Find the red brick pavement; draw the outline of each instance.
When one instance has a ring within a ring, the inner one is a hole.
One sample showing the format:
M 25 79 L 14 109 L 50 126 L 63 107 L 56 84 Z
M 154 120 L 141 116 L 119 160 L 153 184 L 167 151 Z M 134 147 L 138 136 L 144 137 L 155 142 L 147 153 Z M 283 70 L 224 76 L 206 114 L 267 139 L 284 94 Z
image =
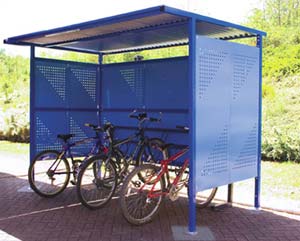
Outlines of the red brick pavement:
M 188 218 L 188 201 L 182 197 L 177 202 L 166 201 L 158 216 L 153 222 L 140 227 L 136 227 L 129 224 L 122 217 L 117 198 L 113 200 L 105 207 L 99 210 L 93 211 L 88 210 L 79 204 L 77 200 L 75 189 L 71 186 L 62 194 L 52 199 L 44 199 L 31 192 L 18 192 L 28 185 L 26 178 L 22 178 L 0 173 L 0 241 L 11 241 L 15 240 L 30 241 L 69 241 L 90 241 L 94 240 L 101 241 L 170 241 L 188 237 L 192 240 L 205 240 L 205 236 L 178 236 L 174 230 L 179 227 L 186 227 Z M 231 207 L 233 208 L 199 210 L 197 214 L 197 226 L 209 231 L 214 237 L 209 240 L 224 241 L 293 241 L 300 240 L 300 217 L 281 213 L 273 213 L 269 211 L 255 211 L 240 207 Z

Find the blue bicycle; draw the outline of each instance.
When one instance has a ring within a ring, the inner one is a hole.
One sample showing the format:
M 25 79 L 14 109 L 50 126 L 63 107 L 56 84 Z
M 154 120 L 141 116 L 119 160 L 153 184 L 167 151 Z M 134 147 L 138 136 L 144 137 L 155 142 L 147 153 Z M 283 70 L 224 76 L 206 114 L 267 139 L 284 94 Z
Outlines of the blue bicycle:
M 43 197 L 53 197 L 61 193 L 68 185 L 72 174 L 71 184 L 76 185 L 77 181 L 77 176 L 81 165 L 90 157 L 101 153 L 104 154 L 109 150 L 103 143 L 103 136 L 99 133 L 106 133 L 107 137 L 111 135 L 112 128 L 110 123 L 106 123 L 102 128 L 91 124 L 84 124 L 88 127 L 92 128 L 95 132 L 95 136 L 93 137 L 85 138 L 75 142 L 70 142 L 70 139 L 76 135 L 72 134 L 60 134 L 56 136 L 63 141 L 62 149 L 61 151 L 53 150 L 46 150 L 37 154 L 31 163 L 28 172 L 28 177 L 31 188 L 39 195 Z M 87 144 L 90 143 L 92 147 L 88 154 L 84 156 L 75 158 L 72 152 L 72 148 L 79 145 Z M 69 158 L 71 161 L 71 168 L 68 160 Z

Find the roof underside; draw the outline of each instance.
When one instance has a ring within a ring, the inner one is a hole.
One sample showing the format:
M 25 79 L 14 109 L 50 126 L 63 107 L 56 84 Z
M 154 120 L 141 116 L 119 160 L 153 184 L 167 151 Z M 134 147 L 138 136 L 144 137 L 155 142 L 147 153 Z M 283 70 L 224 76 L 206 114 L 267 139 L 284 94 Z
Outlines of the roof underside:
M 78 51 L 94 53 L 113 53 L 170 46 L 174 46 L 188 44 L 188 32 L 189 26 L 188 22 L 191 17 L 197 17 L 197 34 L 220 39 L 232 39 L 256 36 L 259 34 L 264 35 L 264 33 L 259 31 L 217 20 L 171 8 L 163 6 L 161 6 L 130 13 L 69 26 L 10 38 L 4 41 L 6 44 L 29 45 Z

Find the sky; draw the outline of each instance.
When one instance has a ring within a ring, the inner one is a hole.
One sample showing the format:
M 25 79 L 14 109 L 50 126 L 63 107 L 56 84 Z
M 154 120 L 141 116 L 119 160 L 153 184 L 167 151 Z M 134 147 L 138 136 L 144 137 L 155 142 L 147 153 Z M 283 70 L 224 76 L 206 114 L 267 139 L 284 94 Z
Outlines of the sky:
M 235 23 L 242 23 L 249 14 L 251 9 L 259 7 L 259 0 L 168 0 L 51 0 L 47 1 L 39 0 L 12 0 L 8 1 L 1 1 L 0 7 L 1 11 L 0 18 L 0 49 L 3 47 L 8 54 L 21 54 L 29 57 L 29 48 L 25 47 L 4 45 L 3 40 L 9 37 L 15 36 L 38 31 L 50 29 L 101 18 L 145 8 L 153 6 L 164 5 L 191 11 L 204 15 Z

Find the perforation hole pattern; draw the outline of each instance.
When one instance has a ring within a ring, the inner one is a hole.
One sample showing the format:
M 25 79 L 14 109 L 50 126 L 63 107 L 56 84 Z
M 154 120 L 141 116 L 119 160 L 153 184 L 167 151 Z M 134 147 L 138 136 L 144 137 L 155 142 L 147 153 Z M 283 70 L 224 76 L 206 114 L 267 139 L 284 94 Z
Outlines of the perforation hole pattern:
M 62 145 L 56 137 L 47 127 L 39 117 L 36 117 L 36 141 L 37 143 L 36 148 L 36 152 L 40 152 L 40 151 L 53 149 L 56 150 L 60 150 Z
M 81 126 L 83 126 L 84 125 L 79 125 L 76 120 L 72 117 L 70 117 L 69 128 L 70 126 L 70 133 L 75 134 L 75 137 L 71 140 L 74 141 L 78 141 L 88 137 L 86 133 L 82 130 Z M 84 143 L 72 148 L 72 151 L 78 152 L 81 154 L 88 154 L 90 149 L 92 148 L 92 143 Z
M 143 80 L 144 72 L 143 68 L 137 68 L 124 69 L 120 70 L 120 73 L 123 78 L 132 92 L 136 97 L 140 105 L 141 103 L 142 105 L 144 98 L 144 82 Z
M 66 100 L 66 66 L 49 66 L 44 63 L 42 64 L 37 64 L 36 67 L 43 75 L 45 78 L 53 88 L 59 97 L 64 101 Z
M 257 124 L 255 124 L 249 133 L 247 140 L 246 140 L 242 149 L 238 157 L 234 162 L 234 166 L 233 169 L 238 169 L 247 167 L 251 166 L 255 166 L 257 162 L 257 130 Z
M 225 125 L 223 130 L 219 136 L 216 143 L 213 148 L 207 159 L 206 163 L 205 163 L 202 171 L 201 176 L 211 176 L 211 175 L 229 171 L 228 170 L 228 144 L 229 146 L 228 139 L 229 132 L 228 127 L 228 125 Z
M 256 58 L 242 55 L 234 54 L 233 57 L 233 64 L 234 62 L 233 71 L 233 86 L 232 97 L 234 101 L 238 99 L 239 93 L 241 89 L 244 85 L 247 80 L 249 74 L 253 67 L 256 66 L 257 62 Z
M 71 71 L 76 78 L 78 82 L 82 85 L 83 89 L 87 92 L 90 98 L 95 102 L 96 102 L 96 87 L 97 75 L 95 70 L 85 69 L 71 68 Z
M 204 94 L 211 84 L 215 77 L 219 69 L 222 65 L 224 61 L 228 54 L 227 52 L 223 51 L 218 51 L 211 49 L 204 49 L 200 48 L 198 57 L 198 61 L 199 65 L 197 69 L 198 73 L 198 90 L 197 90 L 199 99 L 202 99 Z

